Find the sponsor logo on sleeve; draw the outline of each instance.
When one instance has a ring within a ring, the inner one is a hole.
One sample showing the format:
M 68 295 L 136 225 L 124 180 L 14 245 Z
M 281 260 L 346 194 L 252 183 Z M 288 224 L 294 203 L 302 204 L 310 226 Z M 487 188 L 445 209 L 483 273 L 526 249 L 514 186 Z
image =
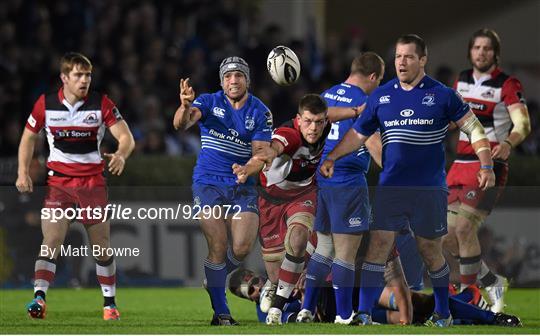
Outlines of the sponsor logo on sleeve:
M 123 118 L 120 113 L 117 107 L 115 106 L 112 110 L 113 114 L 117 121 L 118 120 L 122 120 Z
M 33 116 L 31 114 L 28 119 L 28 123 L 29 123 L 31 127 L 35 127 L 37 122 Z
M 273 116 L 271 112 L 272 111 L 267 111 L 266 113 L 265 111 L 266 125 L 268 127 L 272 127 L 273 125 Z

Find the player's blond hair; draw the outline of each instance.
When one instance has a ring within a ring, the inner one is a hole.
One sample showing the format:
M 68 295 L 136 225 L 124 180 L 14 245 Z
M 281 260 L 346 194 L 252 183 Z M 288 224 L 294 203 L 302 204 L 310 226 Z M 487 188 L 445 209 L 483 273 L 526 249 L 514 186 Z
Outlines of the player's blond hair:
M 60 72 L 66 75 L 68 75 L 75 66 L 78 65 L 83 69 L 92 71 L 92 63 L 87 57 L 80 53 L 74 52 L 69 52 L 64 54 L 60 61 Z

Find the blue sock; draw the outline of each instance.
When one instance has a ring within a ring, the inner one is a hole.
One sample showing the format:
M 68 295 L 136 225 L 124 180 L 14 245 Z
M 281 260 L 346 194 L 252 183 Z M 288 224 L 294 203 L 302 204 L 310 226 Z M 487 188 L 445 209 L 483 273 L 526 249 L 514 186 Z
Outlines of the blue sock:
M 377 306 L 372 309 L 372 320 L 375 322 L 383 324 L 387 324 L 387 309 L 379 306 Z
M 227 274 L 230 274 L 231 273 L 239 267 L 241 263 L 242 262 L 237 259 L 236 259 L 233 252 L 229 246 L 227 250 L 227 255 L 226 262 L 225 260 L 226 266 Z
M 323 256 L 315 252 L 311 257 L 307 267 L 304 301 L 302 307 L 304 309 L 308 309 L 314 314 L 317 303 L 321 287 L 330 272 L 330 267 L 332 263 L 332 259 Z
M 472 320 L 479 324 L 492 324 L 494 320 L 495 316 L 494 312 L 483 310 L 473 305 L 463 302 L 458 299 L 454 297 L 449 297 L 449 307 L 451 312 L 454 319 L 468 320 Z
M 216 264 L 211 262 L 207 259 L 205 259 L 204 266 L 205 273 L 207 281 L 207 287 L 215 314 L 231 314 L 227 305 L 225 291 L 225 287 L 227 274 L 226 263 Z
M 460 293 L 453 296 L 452 297 L 460 301 L 465 302 L 470 302 L 473 298 L 473 294 L 468 290 L 464 290 L 464 291 Z
M 431 279 L 435 301 L 435 306 L 434 310 L 439 316 L 443 318 L 447 318 L 450 314 L 449 307 L 449 292 L 448 288 L 449 284 L 449 272 L 450 272 L 448 264 L 445 262 L 441 268 L 433 272 L 428 272 Z
M 364 313 L 371 314 L 373 308 L 377 303 L 384 288 L 384 278 L 385 264 L 378 264 L 367 262 L 362 263 L 361 278 L 361 284 L 359 294 L 359 304 L 358 311 Z
M 350 264 L 338 259 L 334 259 L 332 266 L 332 278 L 336 304 L 336 314 L 340 316 L 343 319 L 348 319 L 352 313 L 352 298 L 355 276 L 354 264 Z

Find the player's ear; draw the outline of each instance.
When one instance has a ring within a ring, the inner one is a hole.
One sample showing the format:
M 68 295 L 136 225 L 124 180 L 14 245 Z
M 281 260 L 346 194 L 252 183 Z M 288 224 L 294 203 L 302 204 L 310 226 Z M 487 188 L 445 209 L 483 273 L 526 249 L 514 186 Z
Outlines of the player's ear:
M 68 76 L 66 74 L 62 73 L 60 73 L 60 78 L 63 84 L 66 84 L 68 80 Z
M 427 63 L 427 55 L 425 55 L 421 57 L 420 60 L 420 65 L 423 67 L 425 67 Z

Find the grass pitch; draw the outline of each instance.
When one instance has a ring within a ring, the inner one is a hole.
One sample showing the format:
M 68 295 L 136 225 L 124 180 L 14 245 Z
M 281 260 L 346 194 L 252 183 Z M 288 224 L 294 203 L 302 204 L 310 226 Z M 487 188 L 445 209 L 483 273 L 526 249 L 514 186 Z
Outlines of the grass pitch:
M 229 293 L 228 298 L 233 315 L 242 325 L 235 327 L 213 327 L 209 326 L 212 313 L 206 292 L 201 288 L 119 288 L 117 300 L 121 316 L 121 321 L 103 321 L 101 307 L 102 303 L 101 292 L 98 288 L 78 290 L 52 288 L 47 298 L 47 318 L 43 320 L 31 320 L 25 312 L 25 304 L 32 298 L 31 290 L 0 290 L 0 333 L 5 334 L 187 334 L 355 334 L 540 334 L 540 289 L 512 289 L 507 293 L 508 312 L 519 316 L 524 323 L 524 328 L 513 328 L 489 326 L 456 326 L 446 329 L 439 329 L 411 326 L 381 326 L 357 327 L 328 324 L 293 324 L 270 327 L 257 322 L 254 303 L 237 298 Z

